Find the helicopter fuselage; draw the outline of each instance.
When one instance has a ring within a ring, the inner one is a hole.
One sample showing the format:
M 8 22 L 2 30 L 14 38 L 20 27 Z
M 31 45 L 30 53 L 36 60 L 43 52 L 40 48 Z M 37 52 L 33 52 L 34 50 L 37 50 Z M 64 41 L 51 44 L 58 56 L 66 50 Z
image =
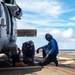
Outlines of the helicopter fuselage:
M 16 19 L 14 15 L 14 11 L 17 9 L 17 5 L 13 4 L 15 5 L 4 3 L 6 2 L 0 2 L 0 53 L 6 53 L 4 54 L 9 55 L 10 52 L 12 56 L 13 55 L 14 55 L 18 52 L 16 51 L 17 49 L 16 41 L 17 35 L 17 28 Z

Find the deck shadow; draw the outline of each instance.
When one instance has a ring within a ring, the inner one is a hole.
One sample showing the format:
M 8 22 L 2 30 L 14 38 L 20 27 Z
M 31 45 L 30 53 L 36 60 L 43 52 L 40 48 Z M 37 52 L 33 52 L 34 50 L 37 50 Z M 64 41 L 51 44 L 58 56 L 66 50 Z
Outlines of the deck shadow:
M 8 68 L 6 68 L 2 69 L 4 68 L 0 69 L 0 75 L 23 75 L 31 73 L 29 74 L 31 74 L 35 72 L 43 70 L 42 69 L 42 67 L 40 66 L 29 66 L 31 67 L 27 66 L 29 67 L 16 67 L 12 68 L 14 67 Z

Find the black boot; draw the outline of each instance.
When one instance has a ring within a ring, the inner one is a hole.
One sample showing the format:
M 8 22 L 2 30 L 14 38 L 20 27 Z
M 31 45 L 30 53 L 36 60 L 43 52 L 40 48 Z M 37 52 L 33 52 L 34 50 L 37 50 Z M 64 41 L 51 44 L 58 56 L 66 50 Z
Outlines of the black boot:
M 57 67 L 58 65 L 58 63 L 57 58 L 54 62 Z

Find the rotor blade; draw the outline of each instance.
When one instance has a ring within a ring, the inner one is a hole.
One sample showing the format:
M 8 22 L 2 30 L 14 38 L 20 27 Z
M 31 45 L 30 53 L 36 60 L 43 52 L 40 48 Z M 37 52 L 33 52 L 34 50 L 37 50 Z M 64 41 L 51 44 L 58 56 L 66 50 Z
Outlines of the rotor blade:
M 18 29 L 17 32 L 17 36 L 28 36 L 26 37 L 31 36 L 37 36 L 37 30 L 35 29 Z

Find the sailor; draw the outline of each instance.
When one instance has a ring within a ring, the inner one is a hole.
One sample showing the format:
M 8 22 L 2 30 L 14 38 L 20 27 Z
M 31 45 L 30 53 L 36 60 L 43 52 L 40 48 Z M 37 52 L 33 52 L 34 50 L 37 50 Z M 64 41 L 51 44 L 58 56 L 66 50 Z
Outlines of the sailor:
M 34 64 L 34 59 L 35 53 L 35 49 L 33 41 L 29 40 L 31 41 L 24 42 L 22 46 L 23 57 L 23 61 L 25 64 L 32 65 Z
M 43 51 L 43 58 L 44 58 L 42 62 L 39 62 L 39 65 L 43 66 L 49 64 L 50 62 L 54 62 L 57 67 L 58 65 L 57 57 L 58 51 L 58 46 L 57 41 L 53 38 L 51 34 L 47 33 L 45 36 L 45 38 L 48 42 L 48 44 L 44 46 L 37 49 L 37 53 L 39 53 L 39 50 L 42 49 L 43 49 L 42 53 Z

